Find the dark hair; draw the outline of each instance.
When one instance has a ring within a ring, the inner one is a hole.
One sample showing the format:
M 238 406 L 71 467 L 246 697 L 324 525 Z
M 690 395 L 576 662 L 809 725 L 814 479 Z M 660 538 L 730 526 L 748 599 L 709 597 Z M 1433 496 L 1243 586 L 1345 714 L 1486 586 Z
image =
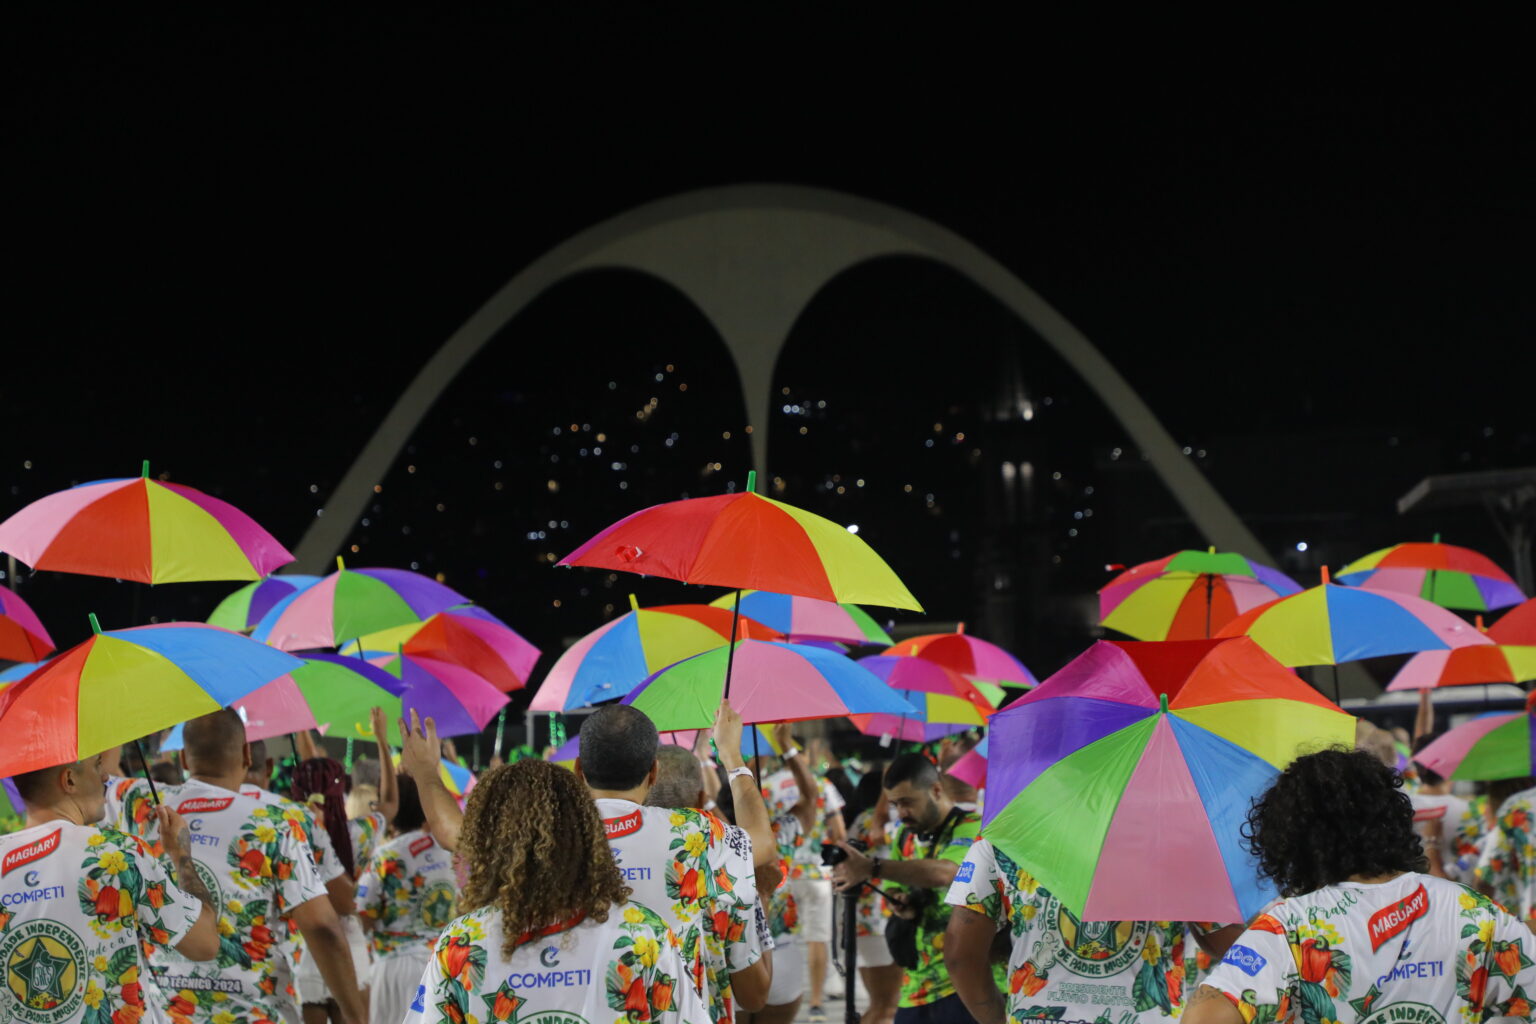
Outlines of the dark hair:
M 237 768 L 245 742 L 245 725 L 237 712 L 230 708 L 223 708 L 190 720 L 183 727 L 184 752 L 188 767 L 194 772 L 202 771 L 221 772 L 233 767 Z
M 397 776 L 397 786 L 398 804 L 392 823 L 397 835 L 423 828 L 426 823 L 426 816 L 421 803 L 417 786 L 414 779 L 404 774 Z
M 592 789 L 618 791 L 634 789 L 644 782 L 656 760 L 659 740 L 655 726 L 645 714 L 627 705 L 609 705 L 599 709 L 582 723 L 579 734 L 579 763 L 584 780 Z
M 1274 881 L 1283 896 L 1302 895 L 1357 875 L 1373 876 L 1402 871 L 1426 872 L 1428 867 L 1420 839 L 1413 829 L 1413 810 L 1399 775 L 1366 750 L 1328 749 L 1297 758 L 1252 805 L 1242 830 L 1245 845 L 1258 860 L 1260 873 Z
M 157 762 L 150 767 L 150 776 L 158 783 L 164 785 L 180 785 L 185 781 L 181 769 L 175 764 L 168 762 Z
M 1439 785 L 1445 781 L 1444 777 L 1420 762 L 1414 759 L 1413 764 L 1419 778 L 1424 784 L 1434 786 Z M 1413 744 L 1412 752 L 1416 755 L 1439 737 L 1435 736 L 1422 736 Z
M 904 782 L 910 782 L 917 789 L 926 789 L 939 782 L 939 771 L 932 759 L 921 753 L 906 753 L 897 756 L 886 769 L 883 779 L 884 788 L 891 789 Z
M 883 782 L 883 765 L 873 764 L 861 778 L 855 790 L 853 799 L 849 801 L 844 813 L 845 818 L 849 823 L 865 811 L 874 807 L 881 799 Z
M 1536 786 L 1536 778 L 1526 776 L 1513 778 L 1495 780 L 1479 783 L 1478 786 L 1485 794 L 1491 807 L 1497 811 L 1507 799 L 1517 793 Z
M 341 763 L 331 758 L 311 758 L 300 763 L 294 771 L 293 791 L 297 800 L 306 803 L 313 814 L 317 809 L 308 801 L 310 797 L 317 794 L 323 797 L 318 815 L 331 840 L 333 848 L 349 877 L 355 874 L 355 855 L 352 845 L 345 801 L 347 775 Z

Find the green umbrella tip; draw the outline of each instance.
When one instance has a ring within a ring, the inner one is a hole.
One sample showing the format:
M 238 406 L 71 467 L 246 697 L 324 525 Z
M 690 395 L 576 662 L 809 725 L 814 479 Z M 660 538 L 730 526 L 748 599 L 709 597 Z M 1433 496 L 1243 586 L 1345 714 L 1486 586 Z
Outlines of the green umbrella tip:
M 747 478 L 746 489 L 747 493 L 755 493 L 755 485 L 756 475 L 755 470 L 749 470 Z
M 102 633 L 97 617 L 94 612 L 88 613 L 89 621 L 94 635 L 98 635 Z
M 1162 693 L 1160 696 L 1160 711 L 1165 714 L 1169 711 L 1169 698 L 1167 693 Z
M 1208 554 L 1212 555 L 1216 554 L 1216 546 L 1211 544 L 1208 548 Z
M 1437 544 L 1441 543 L 1441 535 L 1438 531 L 1432 535 L 1432 542 Z
M 146 459 L 142 461 L 141 470 L 141 477 L 147 479 L 150 475 L 150 461 Z

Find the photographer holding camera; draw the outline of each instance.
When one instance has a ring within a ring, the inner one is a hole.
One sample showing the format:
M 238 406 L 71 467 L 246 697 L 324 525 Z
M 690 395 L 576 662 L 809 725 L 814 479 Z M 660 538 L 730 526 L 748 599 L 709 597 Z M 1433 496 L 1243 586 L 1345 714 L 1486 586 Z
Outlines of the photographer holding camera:
M 890 860 L 869 856 L 856 845 L 844 841 L 837 846 L 846 854 L 833 869 L 833 886 L 841 893 L 869 884 L 905 890 L 887 926 L 887 939 L 896 962 L 906 969 L 895 1024 L 971 1024 L 972 1018 L 956 993 L 943 959 L 944 934 L 951 910 L 943 898 L 970 846 L 980 836 L 981 814 L 960 807 L 943 791 L 937 766 L 925 755 L 910 753 L 894 758 L 883 779 L 887 799 L 902 821 L 893 843 L 894 857 Z

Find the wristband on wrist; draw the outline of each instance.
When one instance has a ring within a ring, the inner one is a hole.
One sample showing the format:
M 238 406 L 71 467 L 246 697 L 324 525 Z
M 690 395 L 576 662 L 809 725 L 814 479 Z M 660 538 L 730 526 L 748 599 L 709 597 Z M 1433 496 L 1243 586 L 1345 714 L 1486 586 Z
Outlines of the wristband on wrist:
M 796 746 L 791 746 L 782 754 L 782 759 L 786 761 L 800 755 L 802 752 L 800 748 Z
M 882 865 L 882 860 L 878 857 L 871 857 L 871 879 L 879 878 Z
M 744 777 L 750 779 L 756 779 L 751 768 L 746 766 L 741 766 L 730 770 L 727 774 L 729 781 L 739 777 Z

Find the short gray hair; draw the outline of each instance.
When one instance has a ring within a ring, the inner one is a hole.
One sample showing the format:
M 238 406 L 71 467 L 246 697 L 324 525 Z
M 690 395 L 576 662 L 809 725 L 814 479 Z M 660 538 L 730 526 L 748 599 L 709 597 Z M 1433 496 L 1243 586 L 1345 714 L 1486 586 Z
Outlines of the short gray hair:
M 645 800 L 647 805 L 668 808 L 696 807 L 703 791 L 702 765 L 696 756 L 684 747 L 668 744 L 660 746 L 656 756 L 658 775 Z

